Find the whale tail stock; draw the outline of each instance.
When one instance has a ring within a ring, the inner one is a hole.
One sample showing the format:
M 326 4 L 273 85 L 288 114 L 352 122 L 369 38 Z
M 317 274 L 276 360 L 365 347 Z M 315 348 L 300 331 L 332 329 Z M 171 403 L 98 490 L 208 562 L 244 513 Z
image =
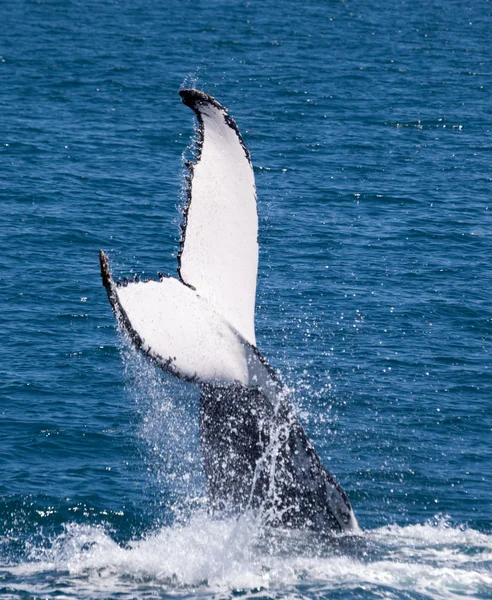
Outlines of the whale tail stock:
M 234 121 L 215 99 L 197 90 L 180 90 L 183 102 L 195 112 L 199 122 L 196 161 L 188 164 L 188 199 L 185 207 L 180 250 L 178 256 L 178 278 L 115 281 L 112 276 L 107 255 L 101 250 L 100 259 L 102 280 L 118 324 L 129 336 L 133 344 L 164 370 L 180 378 L 200 385 L 200 437 L 209 503 L 214 512 L 237 514 L 249 508 L 260 511 L 269 524 L 336 530 L 358 529 L 347 495 L 324 467 L 296 417 L 281 381 L 255 345 L 254 315 L 258 261 L 258 223 L 255 181 L 249 153 Z
M 276 403 L 272 404 L 260 389 L 237 386 L 222 388 L 206 385 L 201 389 L 200 406 L 200 437 L 207 484 L 207 496 L 213 510 L 222 513 L 240 513 L 248 509 L 258 510 L 266 525 L 301 529 L 306 528 L 318 531 L 356 531 L 358 525 L 345 492 L 323 465 L 296 416 L 285 392 L 281 393 Z

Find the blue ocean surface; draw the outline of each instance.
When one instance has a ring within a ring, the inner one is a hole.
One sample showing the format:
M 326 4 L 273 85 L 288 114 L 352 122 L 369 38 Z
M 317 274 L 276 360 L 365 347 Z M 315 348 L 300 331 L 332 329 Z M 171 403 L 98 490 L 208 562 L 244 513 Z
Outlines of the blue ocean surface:
M 223 0 L 9 0 L 1 3 L 0 70 L 0 598 L 406 598 L 492 598 L 492 4 L 487 0 L 332 0 L 227 2 Z M 174 381 L 128 347 L 117 331 L 99 272 L 98 250 L 108 251 L 116 276 L 175 274 L 185 187 L 183 157 L 189 157 L 196 124 L 176 93 L 182 87 L 197 87 L 215 96 L 234 116 L 253 158 L 258 194 L 260 257 L 256 320 L 258 346 L 289 386 L 300 418 L 323 461 L 346 490 L 363 532 L 355 538 L 316 539 L 304 532 L 263 531 L 252 519 L 216 521 L 207 516 L 198 434 L 198 391 L 191 385 Z

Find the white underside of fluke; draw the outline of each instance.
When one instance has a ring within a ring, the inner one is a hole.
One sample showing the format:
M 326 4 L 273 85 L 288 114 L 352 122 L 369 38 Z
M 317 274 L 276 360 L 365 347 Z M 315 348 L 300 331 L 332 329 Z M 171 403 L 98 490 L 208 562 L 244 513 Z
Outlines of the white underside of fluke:
M 154 359 L 159 365 L 186 379 L 225 385 L 239 383 L 246 386 L 265 387 L 271 378 L 254 349 L 215 308 L 209 301 L 173 277 L 159 281 L 133 282 L 120 286 L 112 285 L 112 293 L 116 295 L 117 301 L 116 305 L 123 323 L 122 308 L 131 327 L 140 339 L 141 349 Z
M 255 344 L 254 316 L 258 263 L 258 224 L 256 191 L 253 171 L 248 154 L 235 124 L 222 107 L 206 98 L 192 95 L 190 105 L 198 116 L 201 139 L 200 151 L 195 164 L 190 166 L 190 181 L 188 205 L 185 209 L 185 228 L 180 255 L 180 276 L 185 283 L 192 286 L 204 297 L 208 299 L 248 342 Z

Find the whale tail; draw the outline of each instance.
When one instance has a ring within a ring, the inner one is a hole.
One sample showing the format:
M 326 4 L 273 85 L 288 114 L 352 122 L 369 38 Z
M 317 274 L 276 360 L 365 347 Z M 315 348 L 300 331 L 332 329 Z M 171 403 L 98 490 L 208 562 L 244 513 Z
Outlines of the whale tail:
M 183 102 L 195 112 L 199 122 L 196 160 L 188 166 L 188 200 L 185 207 L 180 250 L 178 256 L 178 278 L 138 279 L 115 281 L 112 276 L 107 255 L 100 252 L 101 276 L 117 321 L 130 338 L 133 344 L 164 370 L 178 377 L 201 385 L 200 432 L 208 495 L 212 509 L 219 511 L 263 508 L 271 523 L 319 528 L 320 524 L 331 529 L 355 529 L 357 525 L 347 497 L 339 485 L 323 466 L 296 417 L 280 380 L 255 345 L 254 315 L 258 261 L 258 223 L 255 181 L 249 153 L 234 121 L 215 99 L 197 90 L 180 91 Z
M 186 380 L 225 384 L 240 383 L 247 386 L 257 385 L 259 378 L 271 379 L 273 371 L 261 357 L 255 346 L 254 314 L 258 263 L 258 225 L 256 191 L 250 156 L 234 121 L 215 99 L 197 90 L 180 90 L 182 101 L 196 113 L 199 123 L 195 162 L 188 162 L 188 199 L 184 209 L 184 220 L 178 260 L 178 278 L 115 281 L 112 277 L 107 256 L 100 252 L 101 273 L 114 314 L 130 335 L 133 342 L 163 368 Z

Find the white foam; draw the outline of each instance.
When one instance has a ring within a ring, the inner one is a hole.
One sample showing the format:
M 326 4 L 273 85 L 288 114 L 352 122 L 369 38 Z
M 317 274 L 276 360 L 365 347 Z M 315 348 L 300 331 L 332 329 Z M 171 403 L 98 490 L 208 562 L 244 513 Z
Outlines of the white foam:
M 490 567 L 492 548 L 492 536 L 469 529 L 450 526 L 443 522 L 402 527 L 395 525 L 370 531 L 355 538 L 336 538 L 323 544 L 300 532 L 265 533 L 254 519 L 246 517 L 238 521 L 215 521 L 202 514 L 197 514 L 186 525 L 167 527 L 124 546 L 117 544 L 103 528 L 67 524 L 64 534 L 55 539 L 48 550 L 33 549 L 31 560 L 7 569 L 18 580 L 16 587 L 33 594 L 33 574 L 38 581 L 43 572 L 48 573 L 53 587 L 53 571 L 59 574 L 54 578 L 63 586 L 64 591 L 96 598 L 112 593 L 139 598 L 148 597 L 150 589 L 178 596 L 196 595 L 230 597 L 240 589 L 250 596 L 261 590 L 270 597 L 296 597 L 345 590 L 365 590 L 391 597 L 404 593 L 409 597 L 423 595 L 430 598 L 486 597 L 492 593 L 492 575 Z

